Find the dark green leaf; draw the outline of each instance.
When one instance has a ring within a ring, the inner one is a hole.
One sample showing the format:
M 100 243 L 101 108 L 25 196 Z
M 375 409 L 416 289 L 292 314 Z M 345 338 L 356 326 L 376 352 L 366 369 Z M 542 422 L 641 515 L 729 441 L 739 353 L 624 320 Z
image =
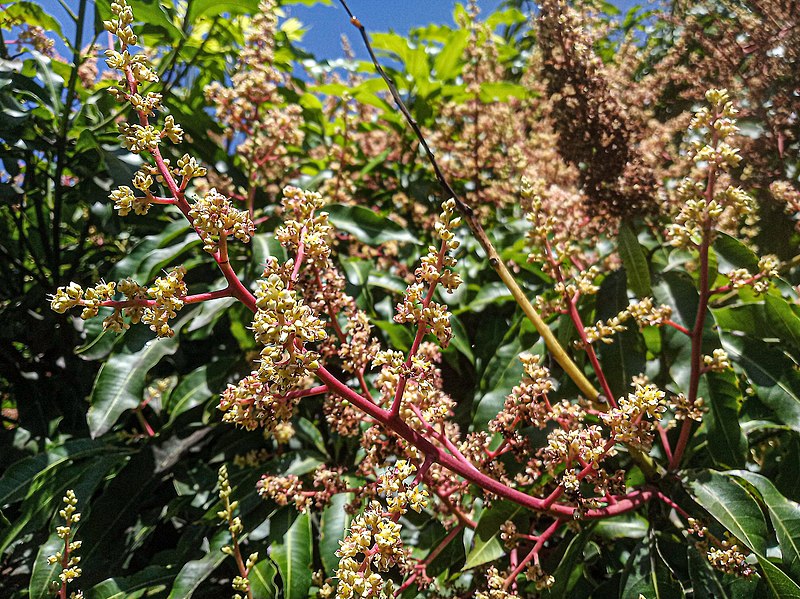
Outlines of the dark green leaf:
M 339 560 L 335 553 L 339 548 L 339 541 L 343 539 L 350 524 L 352 518 L 344 509 L 346 504 L 352 500 L 351 494 L 340 493 L 333 496 L 330 505 L 326 507 L 321 516 L 320 529 L 319 549 L 322 562 L 328 575 L 332 576 L 338 566 Z
M 299 514 L 283 538 L 283 543 L 272 546 L 271 555 L 278 567 L 283 583 L 283 591 L 285 599 L 306 599 L 312 580 L 312 572 L 311 568 L 312 556 L 311 533 L 311 522 L 308 514 Z
M 732 372 L 729 370 L 722 373 L 707 373 L 707 378 L 709 401 L 709 414 L 705 421 L 708 428 L 708 448 L 716 464 L 726 468 L 743 467 L 746 459 L 747 445 L 746 437 L 742 431 L 739 422 L 739 406 L 741 399 L 741 395 L 736 378 Z
M 467 556 L 463 569 L 467 570 L 495 560 L 504 555 L 505 551 L 499 537 L 502 524 L 511 519 L 522 510 L 521 506 L 506 501 L 493 504 L 491 508 L 484 510 L 479 518 L 473 539 L 473 545 Z
M 766 548 L 767 527 L 761 511 L 756 501 L 735 479 L 714 471 L 704 471 L 699 473 L 689 481 L 689 488 L 695 500 L 734 536 L 748 546 L 752 552 L 764 555 Z
M 328 214 L 332 224 L 339 229 L 351 234 L 360 241 L 374 246 L 389 241 L 398 241 L 412 243 L 419 243 L 418 239 L 406 228 L 373 211 L 361 206 L 349 206 L 337 204 L 326 205 L 324 209 Z
M 757 392 L 760 400 L 773 411 L 780 420 L 800 432 L 800 377 L 792 360 L 778 348 L 762 341 L 744 336 L 736 336 L 724 334 L 721 338 L 724 347 L 737 370 L 746 374 L 751 384 Z
M 177 338 L 159 339 L 145 326 L 140 325 L 126 334 L 123 346 L 104 363 L 97 377 L 90 399 L 91 405 L 87 414 L 87 419 L 92 437 L 97 437 L 108 431 L 126 410 L 136 408 L 142 401 L 148 371 L 158 363 L 164 356 L 172 354 L 177 350 Z
M 769 511 L 770 518 L 781 549 L 784 569 L 796 579 L 800 580 L 800 505 L 784 497 L 778 491 L 770 480 L 763 476 L 747 471 L 736 471 L 729 473 L 745 480 L 753 486 L 760 494 Z
M 651 296 L 652 292 L 650 281 L 650 272 L 645 254 L 634 232 L 627 223 L 622 223 L 619 230 L 618 239 L 619 252 L 627 275 L 628 286 L 640 298 Z

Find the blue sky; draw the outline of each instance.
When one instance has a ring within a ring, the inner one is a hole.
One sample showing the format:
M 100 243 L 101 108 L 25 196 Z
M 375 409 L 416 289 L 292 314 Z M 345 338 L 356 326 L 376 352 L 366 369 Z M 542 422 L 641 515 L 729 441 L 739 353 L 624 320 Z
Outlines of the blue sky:
M 395 31 L 403 34 L 410 29 L 430 23 L 452 23 L 452 15 L 456 0 L 348 0 L 348 5 L 369 31 Z M 334 0 L 329 6 L 318 4 L 313 6 L 291 5 L 286 7 L 286 12 L 302 21 L 308 30 L 302 46 L 321 58 L 335 58 L 341 55 L 340 38 L 343 33 L 349 37 L 358 56 L 364 56 L 355 30 L 350 24 L 338 2 Z M 71 21 L 57 0 L 39 0 L 40 4 L 61 23 L 65 33 L 70 36 L 74 30 Z M 501 0 L 477 0 L 482 13 L 488 14 L 501 4 Z M 615 0 L 614 4 L 624 11 L 638 3 L 632 0 Z M 65 0 L 66 4 L 77 12 L 78 0 Z M 91 31 L 87 31 L 84 40 L 91 40 Z M 637 4 L 654 4 L 643 0 Z M 58 51 L 65 53 L 62 45 Z

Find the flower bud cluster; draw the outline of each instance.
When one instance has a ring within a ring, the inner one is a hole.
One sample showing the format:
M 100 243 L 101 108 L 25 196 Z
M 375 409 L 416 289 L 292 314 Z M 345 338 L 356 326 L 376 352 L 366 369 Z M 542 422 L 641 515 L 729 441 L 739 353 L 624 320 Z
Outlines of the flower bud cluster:
M 706 557 L 711 565 L 716 569 L 724 573 L 747 578 L 755 574 L 756 570 L 747 562 L 747 557 L 737 542 L 726 534 L 726 538 L 722 540 L 717 539 L 709 533 L 708 528 L 704 526 L 697 520 L 690 517 L 688 521 L 688 532 L 700 539 L 696 544 L 698 549 L 706 553 Z
M 450 324 L 450 315 L 446 305 L 431 301 L 433 290 L 436 284 L 441 284 L 448 292 L 452 292 L 459 287 L 462 282 L 461 277 L 449 269 L 455 265 L 455 259 L 446 253 L 450 250 L 454 250 L 459 246 L 459 242 L 455 240 L 453 231 L 460 223 L 460 217 L 454 217 L 455 201 L 451 199 L 442 204 L 442 212 L 436 225 L 436 232 L 442 242 L 440 249 L 430 246 L 427 255 L 422 258 L 420 267 L 415 270 L 415 282 L 408 286 L 402 302 L 397 305 L 394 320 L 399 323 L 414 323 L 435 335 L 442 347 L 447 347 L 452 336 Z M 426 293 L 426 282 L 429 288 Z
M 133 323 L 143 322 L 161 337 L 172 337 L 175 333 L 168 323 L 184 305 L 183 299 L 187 293 L 187 288 L 183 280 L 186 270 L 182 265 L 174 268 L 164 276 L 157 278 L 150 288 L 145 288 L 132 280 L 126 279 L 116 283 L 101 283 L 84 291 L 81 286 L 73 282 L 67 286 L 58 288 L 51 301 L 51 308 L 58 313 L 63 313 L 68 309 L 78 306 L 84 308 L 80 316 L 84 320 L 98 315 L 99 309 L 106 302 L 111 301 L 116 291 L 122 293 L 130 304 L 124 307 L 115 307 L 114 312 L 104 320 L 104 327 L 116 332 L 129 328 L 129 324 L 124 320 L 123 315 Z
M 548 393 L 552 392 L 555 387 L 548 368 L 540 363 L 540 356 L 530 354 L 524 354 L 519 357 L 524 367 L 524 376 L 519 385 L 515 386 L 505 401 L 503 410 L 489 424 L 490 431 L 499 432 L 506 436 L 511 435 L 518 426 L 532 425 L 543 429 L 553 416 L 547 397 Z
M 148 296 L 154 300 L 154 304 L 145 308 L 141 317 L 141 321 L 146 324 L 160 337 L 174 337 L 174 331 L 169 325 L 169 320 L 174 319 L 178 311 L 182 309 L 184 305 L 183 299 L 188 293 L 184 278 L 186 271 L 185 266 L 179 266 L 174 268 L 163 277 L 158 277 L 147 291 Z
M 505 587 L 505 579 L 500 574 L 496 567 L 492 566 L 487 570 L 487 579 L 488 589 L 484 591 L 478 591 L 475 595 L 475 599 L 515 599 L 519 596 L 515 592 L 506 590 Z
M 115 294 L 115 282 L 107 283 L 102 282 L 84 291 L 82 287 L 75 282 L 71 282 L 68 286 L 58 288 L 51 301 L 51 309 L 58 313 L 63 314 L 69 309 L 79 306 L 83 308 L 81 318 L 85 320 L 97 316 L 102 302 L 110 299 Z
M 222 547 L 221 551 L 227 555 L 236 556 L 241 564 L 241 558 L 238 539 L 244 530 L 241 518 L 235 514 L 239 505 L 239 501 L 231 501 L 230 497 L 232 491 L 229 481 L 226 464 L 219 468 L 218 475 L 219 497 L 223 504 L 223 509 L 217 512 L 218 518 L 227 524 L 232 540 L 231 544 Z M 232 581 L 232 587 L 235 591 L 239 591 L 249 595 L 250 583 L 247 577 L 241 575 L 249 572 L 258 560 L 258 552 L 249 555 L 244 565 L 245 571 L 234 577 Z M 242 599 L 240 595 L 235 594 L 233 599 Z
M 213 188 L 192 204 L 189 215 L 195 228 L 202 233 L 202 238 L 204 242 L 204 250 L 210 253 L 216 252 L 221 239 L 228 236 L 232 236 L 247 244 L 256 229 L 247 212 L 234 208 L 229 198 L 219 193 Z M 188 171 L 196 168 L 185 162 L 181 170 Z
M 617 442 L 626 443 L 644 450 L 649 450 L 653 441 L 653 420 L 659 418 L 667 410 L 667 403 L 665 399 L 665 393 L 652 384 L 641 385 L 637 383 L 634 392 L 619 399 L 617 408 L 610 409 L 607 413 L 601 414 L 601 419 L 610 429 Z
M 418 512 L 426 507 L 428 494 L 414 485 L 407 485 L 404 480 L 414 474 L 416 468 L 406 460 L 399 460 L 393 468 L 389 468 L 378 480 L 378 492 L 386 495 L 389 506 L 387 515 L 379 501 L 372 501 L 363 513 L 355 517 L 347 534 L 336 553 L 340 560 L 336 575 L 339 580 L 337 591 L 337 599 L 377 597 L 388 591 L 379 572 L 386 572 L 394 566 L 403 566 L 406 562 L 406 555 L 400 535 L 401 527 L 396 520 L 410 508 Z
M 787 181 L 775 181 L 770 184 L 769 189 L 772 195 L 776 200 L 785 204 L 784 210 L 788 214 L 792 215 L 795 225 L 795 229 L 800 231 L 800 192 L 796 189 Z
M 263 345 L 257 376 L 267 387 L 267 391 L 273 395 L 285 395 L 302 383 L 308 373 L 319 368 L 319 353 L 305 349 L 305 344 L 323 341 L 327 336 L 324 324 L 291 288 L 288 281 L 291 262 L 282 268 L 273 257 L 267 264 L 263 277 L 259 282 L 255 293 L 257 309 L 253 324 L 256 341 Z
M 405 482 L 417 470 L 409 461 L 401 459 L 392 467 L 379 477 L 377 488 L 378 492 L 386 497 L 389 513 L 395 515 L 403 515 L 410 508 L 419 514 L 427 505 L 429 495 L 427 490 L 416 485 L 410 485 Z
M 133 21 L 133 13 L 131 7 L 127 4 L 126 0 L 115 0 L 111 5 L 112 19 L 103 21 L 104 28 L 112 34 L 118 37 L 124 45 L 137 45 L 137 38 L 130 26 Z
M 222 420 L 252 431 L 262 426 L 265 431 L 274 433 L 280 425 L 286 423 L 291 419 L 299 399 L 278 395 L 271 394 L 268 390 L 268 385 L 261 381 L 255 372 L 233 385 L 229 384 L 226 389 L 221 395 L 218 408 L 224 412 Z
M 600 341 L 607 344 L 613 343 L 613 334 L 623 331 L 627 328 L 623 323 L 633 318 L 640 327 L 651 326 L 660 326 L 671 317 L 671 307 L 664 305 L 654 306 L 651 298 L 647 297 L 633 303 L 617 315 L 606 321 L 599 321 L 593 326 L 585 327 L 586 342 L 591 344 Z
M 540 564 L 536 563 L 527 568 L 525 574 L 527 580 L 533 581 L 537 590 L 541 591 L 551 588 L 555 582 L 554 576 L 545 573 Z
M 120 216 L 127 216 L 132 209 L 138 215 L 143 215 L 147 214 L 151 205 L 151 193 L 143 197 L 137 197 L 131 188 L 127 186 L 119 186 L 116 190 L 112 191 L 108 198 L 114 202 Z
M 78 565 L 81 558 L 73 554 L 81 547 L 81 541 L 72 541 L 73 526 L 80 521 L 80 513 L 76 512 L 77 499 L 73 490 L 67 490 L 62 500 L 65 505 L 59 512 L 59 516 L 64 520 L 64 525 L 56 528 L 57 536 L 64 541 L 65 549 L 47 557 L 47 563 L 51 565 L 62 564 L 62 570 L 59 575 L 62 585 L 66 585 L 80 577 L 82 572 Z
M 296 157 L 292 155 L 291 149 L 301 147 L 304 137 L 302 108 L 295 104 L 286 105 L 281 90 L 291 85 L 290 77 L 275 67 L 275 38 L 277 31 L 277 2 L 273 0 L 261 0 L 245 34 L 244 44 L 228 86 L 212 83 L 204 89 L 206 97 L 215 107 L 217 117 L 229 139 L 237 141 L 236 150 L 249 174 L 250 184 L 259 187 L 266 187 L 286 179 L 287 173 L 296 165 Z
M 320 194 L 315 192 L 305 191 L 293 186 L 284 187 L 282 205 L 285 212 L 283 225 L 276 229 L 275 234 L 276 239 L 292 254 L 297 254 L 302 243 L 305 263 L 312 269 L 320 269 L 326 267 L 330 254 L 329 240 L 332 228 L 328 221 L 328 214 L 324 212 L 318 212 L 324 205 L 324 200 Z
M 725 274 L 729 280 L 729 284 L 731 288 L 737 290 L 749 285 L 756 294 L 762 294 L 767 292 L 771 284 L 771 280 L 779 275 L 779 271 L 780 261 L 776 255 L 765 255 L 759 258 L 758 267 L 758 273 L 754 274 L 750 273 L 746 268 L 735 269 Z
M 715 228 L 735 227 L 745 216 L 750 222 L 754 216 L 754 205 L 751 197 L 741 188 L 730 185 L 721 190 L 716 190 L 708 182 L 717 180 L 720 174 L 738 166 L 741 160 L 737 149 L 730 145 L 730 139 L 738 130 L 735 119 L 737 111 L 730 100 L 726 90 L 709 90 L 705 96 L 711 106 L 700 109 L 693 118 L 690 129 L 698 138 L 690 143 L 689 153 L 699 172 L 697 178 L 689 177 L 678 186 L 678 198 L 681 203 L 681 209 L 667 230 L 667 235 L 672 246 L 684 248 L 698 247 L 704 241 L 713 242 Z
M 698 422 L 702 421 L 706 409 L 704 405 L 704 401 L 702 397 L 697 397 L 693 403 L 690 403 L 688 398 L 685 394 L 681 393 L 672 398 L 669 403 L 669 407 L 673 411 L 675 420 L 683 420 L 690 419 Z
M 719 373 L 732 368 L 728 355 L 722 348 L 713 349 L 712 355 L 703 355 L 703 363 L 707 371 Z
M 600 461 L 606 453 L 604 447 L 607 441 L 603 436 L 601 427 L 593 425 L 569 429 L 557 428 L 552 430 L 548 435 L 548 442 L 542 452 L 542 461 L 550 473 L 555 473 L 559 468 L 580 458 L 587 463 L 595 463 Z M 568 478 L 564 480 L 571 482 Z
M 311 496 L 303 494 L 303 486 L 299 478 L 295 475 L 290 474 L 285 476 L 275 476 L 264 474 L 257 484 L 257 491 L 260 497 L 267 499 L 272 499 L 278 506 L 285 506 L 290 503 L 294 503 L 296 509 L 302 512 L 306 512 L 310 506 L 311 502 Z

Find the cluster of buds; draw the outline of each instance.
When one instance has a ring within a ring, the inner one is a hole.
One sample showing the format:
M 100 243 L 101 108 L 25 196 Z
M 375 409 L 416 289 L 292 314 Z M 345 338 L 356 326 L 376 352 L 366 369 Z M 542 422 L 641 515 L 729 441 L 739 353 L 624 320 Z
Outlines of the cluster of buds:
M 429 246 L 427 255 L 422 258 L 420 267 L 415 270 L 415 282 L 408 286 L 402 302 L 397 305 L 394 321 L 400 323 L 415 323 L 426 331 L 433 333 L 443 347 L 447 346 L 452 336 L 449 313 L 446 306 L 432 301 L 433 292 L 437 284 L 441 284 L 451 294 L 462 282 L 461 277 L 449 269 L 455 265 L 455 259 L 447 253 L 458 248 L 459 243 L 454 237 L 453 231 L 460 223 L 460 217 L 454 217 L 455 201 L 451 199 L 443 203 L 439 220 L 435 225 L 437 234 L 441 240 L 440 248 Z
M 301 246 L 303 259 L 311 269 L 321 269 L 327 265 L 330 254 L 329 240 L 331 235 L 331 227 L 328 221 L 328 213 L 318 211 L 326 204 L 321 195 L 315 192 L 305 191 L 293 186 L 286 186 L 283 191 L 284 223 L 274 231 L 276 239 L 290 252 L 299 256 Z
M 730 288 L 737 290 L 749 285 L 756 294 L 761 294 L 766 293 L 769 289 L 772 279 L 778 276 L 779 272 L 780 261 L 777 256 L 771 255 L 766 255 L 759 258 L 758 265 L 758 272 L 754 274 L 744 268 L 736 269 L 724 274 L 728 277 Z
M 230 484 L 226 464 L 219 467 L 218 475 L 219 497 L 223 504 L 223 509 L 217 512 L 218 518 L 227 524 L 231 537 L 231 544 L 222 547 L 221 551 L 227 555 L 235 556 L 241 564 L 241 558 L 238 540 L 244 529 L 240 516 L 234 515 L 240 502 L 230 499 L 232 491 Z M 258 553 L 251 553 L 244 564 L 244 571 L 233 578 L 232 585 L 234 591 L 243 592 L 250 597 L 250 583 L 246 575 L 258 561 Z M 238 593 L 234 595 L 234 599 L 243 599 Z
M 81 286 L 73 282 L 65 287 L 59 287 L 51 300 L 51 308 L 60 314 L 73 307 L 82 307 L 81 319 L 96 317 L 101 306 L 114 305 L 114 312 L 104 320 L 104 328 L 119 332 L 126 329 L 130 326 L 123 316 L 128 318 L 132 323 L 145 322 L 160 337 L 173 337 L 174 331 L 169 325 L 169 320 L 173 319 L 184 304 L 183 300 L 187 294 L 187 287 L 183 280 L 186 270 L 182 265 L 174 268 L 163 276 L 156 279 L 151 287 L 145 288 L 129 278 L 119 282 L 101 283 L 84 291 Z M 111 300 L 116 292 L 122 293 L 125 298 L 121 303 Z
M 81 558 L 73 554 L 81 547 L 81 541 L 71 540 L 73 533 L 73 526 L 80 521 L 80 514 L 76 512 L 77 499 L 73 490 L 67 490 L 63 498 L 64 508 L 59 511 L 59 515 L 64 521 L 64 525 L 56 528 L 57 536 L 64 541 L 64 549 L 48 557 L 47 561 L 49 565 L 61 564 L 62 570 L 59 576 L 61 587 L 65 591 L 67 585 L 81 576 L 81 568 L 77 567 Z M 82 597 L 82 593 L 72 594 L 72 597 Z
M 537 590 L 541 591 L 552 587 L 555 582 L 554 576 L 546 573 L 538 563 L 534 563 L 526 569 L 525 575 L 527 580 L 533 581 Z
M 388 513 L 385 513 L 380 502 L 372 501 L 364 512 L 355 517 L 347 534 L 336 553 L 340 560 L 336 575 L 339 581 L 337 589 L 337 599 L 376 597 L 392 593 L 379 572 L 386 572 L 394 566 L 403 566 L 406 562 L 406 556 L 400 536 L 401 526 L 396 522 L 409 508 L 419 512 L 427 506 L 427 492 L 405 482 L 415 471 L 415 467 L 406 460 L 399 460 L 394 467 L 388 469 L 378 480 L 378 492 L 385 495 L 388 505 Z
M 120 216 L 127 216 L 132 209 L 138 215 L 143 215 L 147 214 L 150 208 L 152 200 L 152 196 L 149 192 L 144 196 L 136 196 L 133 190 L 127 186 L 120 186 L 109 195 L 109 199 L 113 201 Z
M 673 412 L 675 421 L 690 419 L 698 422 L 702 421 L 705 410 L 704 401 L 702 397 L 697 397 L 694 402 L 690 402 L 688 398 L 684 393 L 680 393 L 672 398 L 669 403 L 669 407 Z
M 274 395 L 285 395 L 299 386 L 309 372 L 319 368 L 319 353 L 305 349 L 305 344 L 323 341 L 327 336 L 324 324 L 290 287 L 285 268 L 281 268 L 273 258 L 266 266 L 265 277 L 260 280 L 256 290 L 257 310 L 253 323 L 256 341 L 263 345 L 258 372 L 259 379 L 266 384 L 268 392 Z
M 257 484 L 258 493 L 262 498 L 274 500 L 278 505 L 283 506 L 293 503 L 297 510 L 304 512 L 313 507 L 317 510 L 321 510 L 330 503 L 331 499 L 334 495 L 349 491 L 346 482 L 342 475 L 342 469 L 331 469 L 321 464 L 314 472 L 311 482 L 312 488 L 305 488 L 299 477 L 295 475 L 277 476 L 265 474 Z
M 51 300 L 51 309 L 61 314 L 74 307 L 82 307 L 81 318 L 85 320 L 97 316 L 102 303 L 114 296 L 116 286 L 115 282 L 107 283 L 102 282 L 84 291 L 82 287 L 75 282 L 71 282 L 68 286 L 58 288 Z
M 251 431 L 263 426 L 265 431 L 275 433 L 281 425 L 288 423 L 293 415 L 298 399 L 290 396 L 273 395 L 268 391 L 269 386 L 261 381 L 257 373 L 252 373 L 234 385 L 229 384 L 226 389 L 221 395 L 218 407 L 223 413 L 223 421 L 234 424 Z
M 548 443 L 542 450 L 543 461 L 549 471 L 553 473 L 565 464 L 569 464 L 579 458 L 588 463 L 597 463 L 606 453 L 604 448 L 606 441 L 603 436 L 601 427 L 593 425 L 565 430 L 561 428 L 556 428 L 548 434 Z
M 554 390 L 554 385 L 549 369 L 540 363 L 540 356 L 530 354 L 524 354 L 520 356 L 524 371 L 524 376 L 520 384 L 513 388 L 510 395 L 506 398 L 503 410 L 490 422 L 489 427 L 493 432 L 500 432 L 507 436 L 511 434 L 518 425 L 532 425 L 543 429 L 552 417 L 552 409 L 547 400 L 547 394 Z
M 257 484 L 257 491 L 260 497 L 273 500 L 278 506 L 285 506 L 292 502 L 299 511 L 304 512 L 310 507 L 311 501 L 310 495 L 303 494 L 303 486 L 299 478 L 295 475 L 290 474 L 285 476 L 275 476 L 264 474 Z
M 301 146 L 304 138 L 302 108 L 295 104 L 286 105 L 280 89 L 291 84 L 290 77 L 275 67 L 275 38 L 277 30 L 277 2 L 273 0 L 261 0 L 245 33 L 244 44 L 228 86 L 214 82 L 204 89 L 206 97 L 215 107 L 217 116 L 228 138 L 237 141 L 236 151 L 249 171 L 250 185 L 264 188 L 284 179 L 296 160 L 289 149 Z
M 707 355 L 703 356 L 703 360 L 704 368 L 706 371 L 719 373 L 732 368 L 728 355 L 723 349 L 719 348 L 713 350 L 712 355 Z
M 599 321 L 593 326 L 585 327 L 585 342 L 582 340 L 577 343 L 594 343 L 599 341 L 608 344 L 612 343 L 614 334 L 626 330 L 627 326 L 623 323 L 633 318 L 639 327 L 654 326 L 660 326 L 670 319 L 672 309 L 667 305 L 654 306 L 651 298 L 647 297 L 633 303 L 615 316 L 605 321 Z
M 417 471 L 413 465 L 408 460 L 398 460 L 395 465 L 380 476 L 377 487 L 378 492 L 386 497 L 388 508 L 390 514 L 399 516 L 407 512 L 409 508 L 419 513 L 426 507 L 429 495 L 427 490 L 416 485 L 409 485 L 405 481 Z
M 727 533 L 725 539 L 719 540 L 709 533 L 708 528 L 704 526 L 697 520 L 693 518 L 688 518 L 688 532 L 700 539 L 695 543 L 698 550 L 704 552 L 709 563 L 716 569 L 724 573 L 747 578 L 755 574 L 756 570 L 747 562 L 747 556 L 740 547 L 739 543 L 729 537 Z
M 204 250 L 210 253 L 216 252 L 222 240 L 229 236 L 233 236 L 244 243 L 248 243 L 255 230 L 255 226 L 247 212 L 234 208 L 229 198 L 217 192 L 217 190 L 212 188 L 192 204 L 189 214 L 193 225 L 201 234 L 204 244 Z M 181 169 L 185 171 L 195 171 L 195 167 L 188 162 Z
M 163 277 L 158 277 L 147 291 L 148 296 L 154 300 L 154 304 L 144 309 L 141 319 L 143 323 L 150 325 L 151 329 L 160 337 L 170 337 L 174 336 L 174 331 L 167 323 L 176 316 L 178 311 L 184 306 L 183 298 L 187 295 L 187 288 L 183 279 L 186 272 L 185 266 L 179 266 L 174 268 Z
M 653 438 L 653 420 L 657 420 L 667 410 L 667 403 L 665 399 L 665 393 L 652 384 L 641 385 L 637 383 L 634 392 L 619 399 L 618 406 L 601 415 L 602 420 L 611 430 L 616 441 L 629 444 L 647 451 L 652 446 Z
M 773 197 L 780 202 L 783 202 L 785 205 L 784 209 L 786 213 L 792 215 L 795 225 L 795 229 L 800 231 L 800 192 L 796 189 L 787 181 L 775 181 L 770 184 L 769 189 Z
M 530 225 L 529 229 L 526 233 L 526 238 L 532 248 L 528 256 L 528 262 L 544 263 L 546 269 L 551 265 L 548 257 L 560 262 L 559 257 L 547 254 L 546 249 L 549 245 L 549 238 L 557 223 L 555 216 L 543 210 L 543 194 L 541 189 L 543 182 L 539 181 L 536 186 L 525 178 L 521 179 L 521 195 L 523 204 L 529 206 L 526 217 Z M 550 275 L 554 277 L 555 273 L 550 271 Z
M 476 599 L 516 599 L 518 596 L 514 591 L 508 591 L 505 587 L 505 579 L 499 572 L 496 567 L 492 566 L 487 570 L 487 581 L 488 589 L 484 591 L 478 591 L 475 596 Z
M 741 159 L 736 148 L 731 146 L 730 139 L 737 131 L 735 116 L 737 111 L 730 100 L 726 90 L 709 90 L 705 95 L 711 107 L 704 107 L 694 115 L 690 128 L 698 138 L 691 142 L 689 152 L 699 171 L 699 176 L 686 178 L 678 187 L 678 195 L 682 207 L 667 230 L 668 237 L 672 246 L 684 248 L 697 248 L 703 243 L 713 243 L 715 228 L 734 227 L 744 216 L 752 220 L 754 209 L 752 198 L 741 188 L 730 185 L 718 191 L 713 184 L 721 173 L 738 166 Z

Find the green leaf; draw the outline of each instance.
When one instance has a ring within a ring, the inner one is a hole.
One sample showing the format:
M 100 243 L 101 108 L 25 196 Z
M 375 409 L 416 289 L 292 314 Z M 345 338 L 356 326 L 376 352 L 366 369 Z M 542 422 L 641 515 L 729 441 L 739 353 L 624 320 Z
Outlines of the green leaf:
M 68 461 L 74 461 L 113 449 L 104 442 L 87 439 L 75 439 L 42 453 L 21 460 L 13 464 L 5 471 L 0 479 L 0 506 L 6 505 L 22 500 L 36 479 L 44 480 Z
M 695 500 L 735 537 L 748 546 L 752 552 L 764 555 L 766 548 L 767 529 L 761 510 L 753 497 L 733 478 L 717 472 L 707 470 L 699 473 L 689 481 L 689 488 Z
M 437 55 L 434 61 L 434 67 L 437 79 L 441 81 L 446 81 L 451 80 L 461 72 L 460 64 L 463 59 L 463 53 L 469 39 L 469 32 L 466 28 L 454 31 L 444 46 Z
M 55 564 L 51 565 L 47 563 L 47 558 L 58 551 L 62 551 L 64 547 L 64 541 L 53 533 L 40 547 L 33 562 L 28 592 L 29 597 L 38 599 L 42 599 L 54 596 L 49 591 L 51 582 L 57 580 L 61 568 L 59 564 Z
M 739 406 L 741 399 L 741 395 L 735 375 L 728 370 L 722 373 L 708 372 L 707 378 L 709 401 L 709 416 L 705 419 L 708 429 L 708 449 L 716 464 L 726 468 L 743 467 L 746 461 L 747 441 L 739 422 Z
M 16 20 L 20 20 L 28 25 L 39 26 L 47 31 L 56 33 L 60 37 L 64 37 L 61 27 L 58 21 L 46 12 L 37 3 L 25 1 L 18 1 L 4 7 L 3 12 L 5 18 L 12 22 Z
M 781 549 L 784 568 L 796 579 L 800 580 L 800 505 L 786 498 L 778 491 L 770 480 L 758 474 L 746 471 L 736 471 L 728 473 L 745 480 L 753 486 L 760 494 L 768 509 L 771 521 Z
M 97 437 L 108 431 L 126 410 L 136 408 L 142 400 L 148 371 L 156 365 L 164 356 L 174 354 L 179 344 L 176 337 L 168 339 L 156 339 L 154 334 L 142 324 L 127 333 L 122 347 L 103 364 L 95 381 L 90 400 L 91 405 L 87 413 L 87 420 L 92 437 Z
M 765 312 L 766 320 L 772 334 L 781 341 L 782 344 L 788 344 L 796 351 L 800 349 L 800 318 L 792 309 L 788 302 L 782 297 L 777 297 L 773 295 L 767 295 L 765 299 Z
M 673 577 L 669 567 L 664 561 L 659 552 L 654 539 L 644 539 L 637 544 L 623 574 L 620 597 L 622 599 L 637 599 L 641 596 L 651 599 L 683 598 L 684 594 L 678 581 Z
M 109 578 L 91 588 L 87 594 L 88 599 L 130 599 L 141 596 L 149 592 L 156 592 L 171 584 L 175 577 L 175 569 L 158 565 L 152 565 L 130 576 Z
M 752 250 L 739 240 L 727 234 L 719 232 L 713 246 L 714 252 L 717 254 L 719 266 L 726 272 L 733 269 L 741 268 L 745 268 L 752 272 L 758 272 L 758 264 L 759 258 Z
M 572 537 L 569 541 L 563 555 L 558 563 L 558 566 L 551 572 L 554 579 L 554 584 L 544 592 L 542 596 L 554 599 L 560 599 L 569 596 L 570 586 L 570 582 L 575 582 L 572 575 L 576 568 L 582 568 L 581 563 L 586 545 L 592 536 L 592 530 L 594 527 L 590 525 L 583 529 L 579 534 Z
M 352 518 L 345 510 L 345 505 L 352 500 L 352 494 L 341 493 L 333 496 L 330 504 L 322 513 L 320 524 L 320 530 L 319 549 L 322 562 L 327 574 L 332 576 L 338 566 L 339 558 L 334 555 L 339 548 L 339 541 L 343 539 L 350 524 Z
M 419 243 L 418 239 L 406 228 L 373 211 L 361 206 L 351 206 L 336 204 L 324 206 L 324 211 L 328 213 L 330 221 L 335 227 L 353 235 L 360 241 L 372 245 L 378 245 L 388 241 L 396 241 L 412 243 Z
M 511 519 L 522 509 L 519 505 L 505 501 L 496 503 L 489 509 L 483 511 L 478 521 L 473 538 L 473 545 L 467 556 L 463 570 L 467 570 L 495 560 L 503 556 L 506 552 L 499 538 L 500 528 L 506 521 Z
M 189 599 L 205 580 L 228 556 L 222 552 L 222 547 L 227 545 L 230 541 L 230 532 L 225 528 L 219 528 L 209 540 L 207 554 L 199 559 L 186 562 L 181 568 L 172 586 L 168 599 Z
M 649 527 L 648 521 L 640 515 L 632 512 L 609 518 L 605 518 L 598 521 L 594 529 L 595 535 L 606 540 L 635 539 L 641 539 L 646 535 Z
M 635 234 L 628 223 L 623 222 L 619 229 L 618 242 L 619 253 L 626 272 L 628 285 L 633 292 L 640 298 L 651 296 L 652 292 L 650 281 L 650 272 L 645 254 Z
M 189 3 L 188 19 L 193 24 L 199 17 L 214 17 L 226 13 L 230 15 L 245 14 L 255 14 L 258 9 L 258 0 L 194 0 Z
M 765 557 L 758 556 L 758 561 L 763 573 L 767 585 L 775 599 L 800 599 L 800 586 L 790 578 L 776 566 Z
M 778 348 L 760 340 L 742 336 L 723 334 L 721 338 L 723 347 L 731 359 L 737 371 L 744 372 L 763 403 L 772 410 L 781 421 L 790 426 L 796 431 L 800 431 L 800 373 L 797 372 L 795 363 Z
M 530 95 L 526 88 L 521 85 L 507 81 L 501 82 L 485 82 L 480 84 L 479 91 L 480 100 L 485 103 L 500 102 L 506 102 L 511 98 L 524 99 Z
M 311 536 L 311 523 L 308 513 L 298 515 L 294 522 L 285 535 L 282 544 L 273 546 L 271 550 L 271 556 L 277 564 L 283 583 L 283 590 L 285 599 L 306 599 L 312 581 L 311 576 L 312 551 Z
M 265 559 L 255 564 L 250 572 L 248 577 L 251 585 L 251 589 L 254 599 L 272 599 L 278 596 L 278 588 L 275 582 L 277 571 L 273 562 L 269 559 Z

